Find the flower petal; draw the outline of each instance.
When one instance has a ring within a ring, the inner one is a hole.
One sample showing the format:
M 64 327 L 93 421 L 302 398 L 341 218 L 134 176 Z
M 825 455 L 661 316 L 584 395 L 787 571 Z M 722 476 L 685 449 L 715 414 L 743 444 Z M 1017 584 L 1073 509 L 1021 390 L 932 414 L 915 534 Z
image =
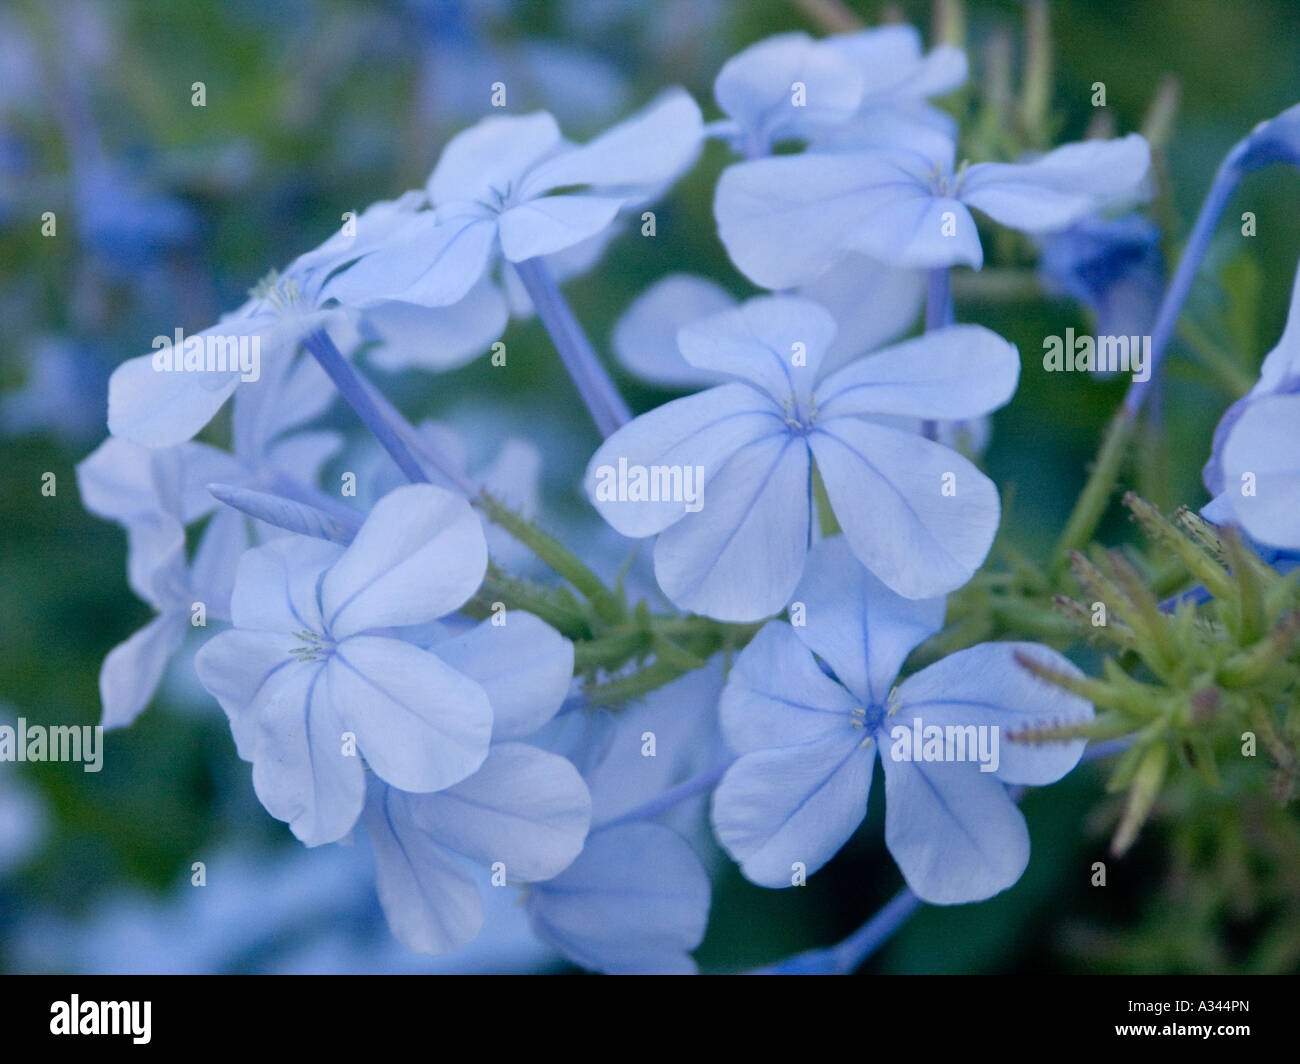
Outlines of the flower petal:
M 740 754 L 775 748 L 796 746 L 844 732 L 851 727 L 853 710 L 860 704 L 845 688 L 822 672 L 806 646 L 796 636 L 796 630 L 784 622 L 772 621 L 765 625 L 735 659 L 718 705 L 723 733 L 729 747 Z
M 457 610 L 478 588 L 487 569 L 487 550 L 481 523 L 463 497 L 433 485 L 414 484 L 396 488 L 377 503 L 355 538 L 322 581 L 320 598 L 327 627 L 336 640 L 373 628 L 419 624 Z
M 885 840 L 909 887 L 923 900 L 933 904 L 957 904 L 983 900 L 1015 884 L 1027 866 L 1030 845 L 1024 818 L 999 780 L 969 763 L 894 760 L 889 749 L 880 750 L 885 772 L 886 818 Z
M 550 879 L 572 863 L 582 849 L 591 820 L 591 799 L 585 784 L 573 765 L 562 757 L 522 743 L 496 744 L 479 770 L 460 783 L 437 794 L 413 795 L 407 801 L 413 823 L 440 844 L 487 866 L 502 862 L 508 883 L 527 882 Z
M 751 387 L 735 382 L 670 402 L 634 419 L 607 439 L 589 461 L 583 486 L 597 511 L 615 530 L 628 537 L 643 537 L 661 531 L 688 513 L 684 499 L 635 499 L 631 478 L 640 468 L 648 479 L 653 468 L 676 469 L 682 477 L 683 491 L 669 494 L 684 494 L 684 474 L 702 469 L 705 486 L 739 448 L 766 437 L 786 434 L 786 427 L 769 399 Z
M 392 371 L 414 368 L 443 372 L 465 365 L 484 352 L 504 332 L 508 318 L 506 303 L 498 285 L 485 275 L 459 302 L 446 306 L 426 307 L 411 303 L 392 301 L 377 304 L 366 311 L 364 324 L 384 345 L 369 353 L 371 363 L 383 370 Z
M 1062 229 L 1088 214 L 1136 194 L 1150 167 L 1150 146 L 1139 133 L 1112 140 L 1091 140 L 1066 144 L 1027 164 L 981 163 L 968 168 L 960 192 L 961 199 L 1005 225 L 1034 234 Z
M 644 109 L 583 146 L 557 153 L 531 170 L 520 185 L 518 199 L 532 199 L 556 188 L 588 185 L 598 189 L 617 189 L 655 186 L 674 180 L 693 163 L 702 142 L 702 119 L 698 106 L 686 91 L 676 87 L 666 91 Z
M 365 774 L 359 757 L 349 752 L 342 736 L 348 729 L 329 691 L 326 670 L 320 665 L 296 662 L 274 673 L 260 688 L 255 705 L 257 729 L 254 741 L 253 784 L 260 801 L 271 815 L 288 823 L 295 836 L 310 847 L 336 841 L 350 832 L 365 803 Z
M 407 803 L 416 798 L 374 781 L 370 786 L 365 806 L 364 821 L 376 862 L 376 886 L 382 909 L 395 938 L 407 948 L 419 953 L 438 954 L 450 952 L 470 943 L 478 934 L 483 922 L 482 901 L 475 883 L 453 857 L 412 823 Z
M 436 207 L 452 201 L 491 201 L 517 186 L 525 173 L 540 160 L 559 147 L 563 138 L 553 116 L 541 110 L 525 116 L 491 116 L 453 137 L 443 150 L 426 186 L 431 201 Z
M 1000 642 L 980 644 L 952 654 L 924 669 L 900 684 L 895 720 L 909 727 L 915 717 L 927 724 L 997 728 L 998 756 L 997 778 L 1009 784 L 1042 785 L 1058 780 L 1076 766 L 1086 745 L 1086 739 L 1037 744 L 1017 742 L 1010 736 L 1021 729 L 1092 720 L 1094 707 L 1084 699 L 1036 677 L 1014 661 L 1017 651 L 1061 672 L 1077 676 L 1082 674 L 1067 658 L 1052 649 L 1031 643 Z
M 682 356 L 677 343 L 678 329 L 736 305 L 736 300 L 723 288 L 707 278 L 685 273 L 673 273 L 664 276 L 642 292 L 623 314 L 613 332 L 612 347 L 619 361 L 634 376 L 667 388 L 694 389 L 718 384 L 727 379 L 724 375 L 691 366 Z
M 811 505 L 809 453 L 804 441 L 786 433 L 748 445 L 736 453 L 709 485 L 701 499 L 702 509 L 662 532 L 654 549 L 655 575 L 665 594 L 680 608 L 725 621 L 754 621 L 775 613 L 788 602 L 801 574 L 808 544 Z
M 990 330 L 979 325 L 954 325 L 931 331 L 850 364 L 822 382 L 815 393 L 819 415 L 832 418 L 848 415 L 887 415 L 938 420 L 971 419 L 1003 406 L 1015 393 L 1021 367 L 1017 348 Z
M 592 833 L 579 857 L 559 876 L 531 888 L 527 905 L 537 934 L 575 962 L 587 968 L 615 974 L 692 973 L 696 968 L 688 953 L 702 941 L 707 922 L 710 897 L 709 879 L 693 849 L 675 833 L 659 825 L 640 823 Z
M 712 820 L 719 842 L 740 865 L 745 877 L 762 886 L 774 888 L 793 886 L 796 872 L 811 874 L 823 866 L 845 843 L 865 817 L 875 754 L 874 747 L 862 745 L 867 732 L 850 727 L 846 721 L 835 733 L 800 745 L 745 754 L 726 772 L 713 797 Z
M 346 729 L 355 732 L 358 748 L 378 777 L 407 792 L 429 792 L 451 786 L 478 770 L 487 755 L 492 725 L 492 710 L 483 688 L 429 652 L 397 639 L 361 635 L 345 639 L 331 653 L 325 667 L 329 698 Z
M 1223 448 L 1224 490 L 1230 494 L 1233 511 L 1248 535 L 1268 546 L 1287 549 L 1300 548 L 1300 478 L 1300 395 L 1265 396 L 1249 405 L 1229 433 Z
M 237 628 L 286 633 L 306 630 L 321 636 L 324 629 L 317 592 L 317 587 L 322 573 L 342 555 L 344 549 L 335 544 L 307 536 L 288 536 L 246 552 L 239 560 L 231 602 L 231 616 Z
M 988 554 L 1000 520 L 1000 503 L 995 485 L 960 454 L 920 436 L 850 418 L 831 418 L 821 422 L 809 441 L 837 519 L 857 558 L 891 589 L 908 598 L 927 598 L 953 591 L 967 582 Z
M 765 391 L 778 406 L 795 396 L 810 396 L 824 356 L 835 336 L 836 324 L 829 312 L 814 302 L 794 296 L 762 296 L 683 327 L 678 334 L 678 345 L 687 362 L 699 369 L 709 370 L 746 380 Z
M 577 194 L 544 196 L 524 202 L 503 212 L 499 220 L 501 247 L 506 258 L 513 262 L 520 262 L 537 256 L 551 254 L 573 246 L 599 233 L 612 223 L 624 201 L 618 198 Z
M 167 613 L 158 616 L 108 653 L 103 663 L 99 678 L 99 687 L 103 709 L 101 724 L 105 729 L 130 725 L 150 703 L 171 656 L 181 644 L 185 635 L 187 618 L 185 614 Z
M 537 617 L 518 609 L 504 613 L 505 623 L 499 626 L 494 619 L 485 620 L 468 632 L 437 644 L 431 649 L 445 663 L 481 685 L 491 703 L 493 715 L 492 740 L 498 742 L 527 736 L 548 722 L 558 711 L 569 691 L 573 675 L 574 645 Z
M 794 597 L 805 604 L 804 623 L 791 631 L 834 670 L 840 682 L 866 706 L 883 706 L 907 655 L 925 639 L 942 629 L 945 611 L 944 598 L 908 599 L 896 594 L 863 567 L 843 536 L 835 536 L 816 545 L 811 551 L 802 580 Z

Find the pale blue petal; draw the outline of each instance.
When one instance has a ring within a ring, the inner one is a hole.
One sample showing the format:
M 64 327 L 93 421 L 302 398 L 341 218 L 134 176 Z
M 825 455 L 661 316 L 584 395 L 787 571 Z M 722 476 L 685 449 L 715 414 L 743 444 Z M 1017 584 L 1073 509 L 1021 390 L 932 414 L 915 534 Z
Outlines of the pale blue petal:
M 819 277 L 798 288 L 798 294 L 822 305 L 830 311 L 837 324 L 836 335 L 820 367 L 824 377 L 856 358 L 894 340 L 911 328 L 918 318 L 925 296 L 926 285 L 924 272 L 887 266 L 859 253 L 850 252 Z
M 663 530 L 686 515 L 686 502 L 680 499 L 655 501 L 632 498 L 629 477 L 636 466 L 648 471 L 653 467 L 702 468 L 706 486 L 737 450 L 757 440 L 788 432 L 778 409 L 760 392 L 737 381 L 670 402 L 634 419 L 607 439 L 589 461 L 584 480 L 585 491 L 598 512 L 615 530 L 628 537 L 643 537 Z M 620 499 L 618 472 L 626 468 L 624 478 L 628 489 Z
M 983 326 L 964 324 L 934 330 L 852 363 L 822 382 L 816 392 L 818 416 L 884 415 L 941 420 L 965 419 L 985 414 L 1007 403 L 1016 391 L 1021 365 L 1016 347 Z
M 392 300 L 428 306 L 447 306 L 461 301 L 485 273 L 497 242 L 497 219 L 487 208 L 460 203 L 445 211 L 418 214 L 401 235 L 330 279 L 321 296 L 338 300 L 346 306 L 367 307 Z
M 517 188 L 526 171 L 561 145 L 561 135 L 555 120 L 549 113 L 540 111 L 524 116 L 491 116 L 453 137 L 443 150 L 427 184 L 428 194 L 435 207 L 457 200 L 490 202 Z
M 1145 139 L 1136 133 L 1116 140 L 1092 140 L 1064 145 L 1028 164 L 981 163 L 968 168 L 960 192 L 961 199 L 1005 225 L 1035 234 L 1062 229 L 1097 209 L 1114 204 L 1137 193 L 1150 167 L 1150 148 Z
M 440 617 L 460 607 L 478 588 L 486 571 L 487 550 L 480 520 L 463 497 L 432 485 L 414 484 L 395 489 L 378 502 L 347 550 L 326 575 L 321 585 L 321 604 L 329 631 L 336 640 L 372 628 L 418 624 Z
M 111 433 L 148 447 L 167 447 L 190 439 L 208 423 L 241 382 L 239 373 L 217 372 L 158 371 L 153 366 L 153 356 L 146 355 L 128 360 L 114 371 L 109 382 L 108 428 Z
M 371 363 L 382 370 L 393 371 L 415 368 L 441 372 L 457 368 L 471 361 L 487 350 L 504 332 L 509 317 L 505 300 L 497 283 L 485 276 L 459 301 L 449 306 L 425 307 L 410 303 L 391 301 L 378 304 L 366 311 L 364 318 L 365 327 L 379 339 L 382 345 L 367 355 Z
M 844 122 L 855 113 L 863 92 L 864 78 L 855 63 L 799 31 L 769 37 L 742 50 L 723 65 L 714 84 L 715 98 L 724 112 L 740 123 L 742 140 L 761 150 L 778 139 L 803 136 L 814 130 Z M 794 104 L 793 85 L 803 84 L 804 100 L 798 107 Z
M 897 691 L 898 709 L 891 722 L 910 727 L 915 717 L 924 724 L 997 727 L 999 766 L 994 774 L 1006 784 L 1043 785 L 1060 779 L 1078 763 L 1087 741 L 1083 739 L 1041 744 L 1017 743 L 1012 736 L 1020 729 L 1086 722 L 1095 716 L 1090 702 L 1034 676 L 1015 661 L 1017 651 L 1055 670 L 1077 677 L 1082 674 L 1067 658 L 1052 649 L 1032 643 L 998 642 L 981 644 L 949 655 L 906 680 Z
M 672 273 L 661 278 L 641 293 L 619 319 L 612 336 L 613 351 L 623 367 L 636 377 L 667 388 L 693 389 L 715 385 L 727 379 L 724 375 L 696 368 L 683 358 L 677 344 L 678 329 L 736 305 L 736 299 L 718 284 L 706 278 L 686 273 Z
M 739 755 L 767 749 L 796 746 L 848 731 L 860 702 L 819 668 L 811 653 L 786 622 L 773 621 L 766 624 L 734 660 L 718 706 L 723 733 L 729 747 Z
M 458 785 L 436 794 L 412 795 L 407 801 L 412 822 L 438 843 L 487 867 L 502 862 L 508 883 L 543 881 L 563 871 L 582 850 L 591 819 L 591 798 L 581 776 L 567 759 L 522 743 L 496 744 L 479 770 Z
M 762 296 L 680 328 L 677 342 L 686 361 L 697 368 L 741 378 L 764 390 L 778 406 L 795 397 L 810 397 L 823 358 L 835 336 L 836 326 L 832 315 L 820 305 L 795 296 Z
M 254 743 L 253 784 L 260 801 L 271 815 L 287 823 L 296 837 L 309 847 L 337 841 L 350 832 L 364 805 L 365 775 L 359 755 L 349 752 L 343 734 L 349 730 L 328 690 L 324 666 L 296 662 L 272 674 L 261 687 L 255 705 L 257 725 Z
M 231 603 L 231 615 L 236 627 L 272 632 L 291 633 L 305 630 L 321 635 L 324 627 L 317 595 L 317 586 L 322 574 L 344 552 L 340 546 L 313 537 L 290 536 L 248 551 L 239 560 Z
M 413 797 L 373 781 L 366 799 L 364 821 L 376 862 L 376 886 L 381 906 L 394 937 L 411 951 L 430 954 L 448 953 L 468 944 L 477 936 L 483 922 L 482 902 L 476 885 L 454 857 L 412 824 L 407 804 Z
M 887 747 L 880 751 L 885 773 L 886 817 L 885 841 L 909 887 L 923 900 L 933 904 L 959 904 L 983 900 L 1015 884 L 1028 864 L 1030 844 L 1024 818 L 1001 782 L 972 763 L 895 761 Z
M 805 441 L 785 433 L 746 446 L 735 454 L 719 474 L 708 481 L 700 512 L 691 514 L 661 533 L 654 550 L 655 575 L 661 589 L 677 607 L 725 621 L 746 622 L 769 616 L 787 604 L 801 574 L 808 545 L 811 503 L 809 452 Z
M 632 824 L 594 833 L 577 859 L 561 875 L 531 888 L 528 905 L 536 933 L 580 966 L 613 974 L 694 973 L 695 966 L 688 953 L 701 942 L 707 923 L 710 898 L 709 880 L 694 850 L 674 832 L 654 824 Z
M 538 618 L 519 609 L 505 612 L 505 624 L 499 627 L 488 618 L 466 633 L 435 644 L 432 651 L 451 667 L 482 685 L 493 711 L 492 741 L 515 739 L 531 734 L 550 720 L 562 705 L 573 679 L 573 644 Z
M 199 650 L 194 659 L 196 673 L 201 684 L 219 703 L 229 720 L 238 755 L 245 761 L 253 761 L 257 747 L 257 713 L 263 690 L 273 678 L 299 665 L 291 655 L 299 641 L 291 635 L 266 632 L 230 629 L 213 636 Z
M 558 153 L 531 169 L 519 188 L 518 199 L 532 199 L 556 188 L 589 185 L 598 190 L 654 186 L 673 181 L 693 163 L 702 142 L 703 128 L 698 104 L 683 89 L 674 87 L 664 92 L 644 109 L 582 146 Z
M 545 196 L 527 201 L 504 211 L 499 218 L 499 230 L 502 252 L 511 262 L 520 262 L 538 256 L 552 254 L 578 244 L 602 231 L 612 223 L 623 203 L 622 199 L 612 197 L 574 194 Z
M 1268 546 L 1286 549 L 1300 548 L 1300 426 L 1300 395 L 1265 396 L 1249 406 L 1228 435 L 1223 451 L 1224 488 L 1231 496 L 1233 510 L 1245 531 L 1253 538 Z M 1253 494 L 1247 494 L 1247 488 L 1253 484 Z
M 753 160 L 728 167 L 719 178 L 713 203 L 719 234 L 734 264 L 755 283 L 778 290 L 811 281 L 825 272 L 846 250 L 848 240 L 878 205 L 871 191 L 881 169 L 873 156 L 865 154 L 804 155 Z
M 836 418 L 823 420 L 808 439 L 837 519 L 856 557 L 891 589 L 908 598 L 926 598 L 949 593 L 967 582 L 988 554 L 1000 520 L 1000 503 L 995 485 L 961 455 L 923 437 L 850 418 Z M 953 494 L 944 494 L 945 483 L 952 485 Z
M 99 687 L 103 711 L 100 723 L 105 729 L 130 725 L 151 701 L 171 656 L 181 644 L 187 628 L 188 616 L 184 613 L 166 613 L 158 616 L 123 642 L 110 650 L 103 663 L 99 678 Z
M 794 599 L 803 603 L 805 624 L 792 628 L 795 635 L 831 667 L 840 681 L 865 706 L 883 706 L 906 657 L 920 642 L 942 629 L 945 611 L 944 598 L 908 599 L 895 594 L 860 564 L 844 536 L 835 536 L 816 545 L 811 552 Z
M 889 204 L 872 213 L 868 222 L 855 231 L 847 245 L 897 268 L 928 269 L 965 265 L 978 269 L 982 264 L 982 250 L 976 225 L 968 210 L 954 197 L 937 195 L 917 185 L 900 194 Z
M 729 769 L 713 794 L 712 820 L 719 842 L 740 865 L 744 876 L 759 885 L 774 888 L 793 886 L 797 871 L 809 875 L 823 866 L 845 843 L 865 817 L 875 754 L 874 745 L 862 745 L 868 733 L 844 723 L 836 733 L 795 746 L 746 754 Z
M 492 729 L 492 710 L 483 688 L 429 652 L 396 639 L 361 635 L 343 640 L 326 659 L 324 682 L 337 719 L 356 736 L 358 748 L 376 774 L 391 785 L 410 792 L 436 791 L 456 783 L 478 770 L 487 755 Z

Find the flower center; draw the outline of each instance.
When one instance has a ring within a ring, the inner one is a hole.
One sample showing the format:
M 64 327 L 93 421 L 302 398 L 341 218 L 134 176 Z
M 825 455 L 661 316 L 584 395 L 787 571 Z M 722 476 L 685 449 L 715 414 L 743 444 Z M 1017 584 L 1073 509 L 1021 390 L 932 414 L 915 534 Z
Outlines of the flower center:
M 296 279 L 292 277 L 282 278 L 274 268 L 249 291 L 249 295 L 267 303 L 276 310 L 282 313 L 303 304 L 303 298 Z
M 298 645 L 291 649 L 290 654 L 301 663 L 320 661 L 326 659 L 336 646 L 333 640 L 324 637 L 308 629 L 304 629 L 298 632 L 292 633 L 299 641 Z
M 805 399 L 796 394 L 783 402 L 784 421 L 791 428 L 792 434 L 805 435 L 814 429 L 818 416 L 818 411 L 815 397 L 811 395 Z
M 947 173 L 937 166 L 930 175 L 932 190 L 936 196 L 949 197 L 958 197 L 969 162 L 968 160 L 963 160 L 954 173 Z

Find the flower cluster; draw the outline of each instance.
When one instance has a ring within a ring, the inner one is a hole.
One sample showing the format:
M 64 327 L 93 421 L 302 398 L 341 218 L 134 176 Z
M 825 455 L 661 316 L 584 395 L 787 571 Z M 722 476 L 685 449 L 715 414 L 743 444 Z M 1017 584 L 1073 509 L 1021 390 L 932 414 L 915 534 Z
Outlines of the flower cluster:
M 1060 780 L 1100 733 L 1089 680 L 1057 649 L 1008 630 L 976 639 L 952 617 L 978 583 L 1004 518 L 998 487 L 979 465 L 993 413 L 1014 399 L 1022 370 L 1018 348 L 982 324 L 958 323 L 952 276 L 986 262 L 977 213 L 1043 250 L 1042 273 L 1108 321 L 1152 316 L 1161 266 L 1150 224 L 1127 212 L 1146 195 L 1151 149 L 1141 135 L 1087 140 L 996 161 L 959 162 L 959 124 L 935 103 L 967 79 L 966 54 L 946 44 L 926 53 L 911 27 L 891 26 L 817 40 L 800 33 L 769 37 L 730 59 L 716 76 L 716 122 L 679 88 L 585 143 L 570 142 L 548 111 L 487 117 L 450 139 L 423 187 L 375 204 L 253 289 L 247 303 L 160 360 L 158 351 L 123 362 L 109 382 L 108 438 L 78 469 L 84 504 L 127 529 L 129 584 L 158 616 L 106 658 L 101 677 L 104 725 L 127 726 L 147 706 L 187 633 L 220 624 L 193 660 L 201 684 L 222 708 L 261 805 L 309 847 L 368 837 L 380 902 L 396 939 L 416 952 L 450 953 L 478 935 L 486 891 L 519 885 L 534 934 L 577 965 L 608 972 L 690 972 L 708 922 L 715 841 L 754 884 L 796 886 L 832 859 L 864 822 L 876 757 L 884 772 L 885 844 L 914 895 L 935 905 L 981 901 L 1016 884 L 1030 859 L 1019 789 Z M 372 369 L 447 372 L 489 351 L 513 319 L 537 315 L 602 441 L 590 449 L 581 488 L 599 518 L 566 536 L 542 529 L 539 451 L 499 432 L 410 423 L 369 377 Z M 694 166 L 708 137 L 734 154 L 716 181 L 717 238 L 755 293 L 738 300 L 715 279 L 675 271 L 648 288 L 619 320 L 612 346 L 626 370 L 678 395 L 634 416 L 563 297 L 560 282 L 595 268 L 620 231 Z M 1300 282 L 1288 326 L 1255 388 L 1224 417 L 1206 473 L 1216 523 L 1239 524 L 1264 550 L 1299 552 Z M 1280 119 L 1236 155 L 1235 173 L 1285 155 L 1294 121 Z M 320 421 L 340 397 L 370 433 L 359 441 Z M 206 357 L 254 345 L 259 371 Z M 606 578 L 630 543 L 654 537 L 653 550 Z M 495 464 L 469 461 L 475 434 L 501 449 Z M 230 403 L 228 451 L 210 444 Z

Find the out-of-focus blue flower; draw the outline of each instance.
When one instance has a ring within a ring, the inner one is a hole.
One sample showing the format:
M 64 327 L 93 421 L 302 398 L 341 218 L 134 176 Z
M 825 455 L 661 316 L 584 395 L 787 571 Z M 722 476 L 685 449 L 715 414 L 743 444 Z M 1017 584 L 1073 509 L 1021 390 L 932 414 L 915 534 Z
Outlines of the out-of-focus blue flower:
M 428 306 L 445 306 L 458 302 L 486 273 L 499 255 L 511 263 L 565 251 L 604 232 L 623 208 L 640 203 L 687 168 L 699 149 L 701 130 L 699 108 L 683 90 L 669 90 L 645 110 L 580 147 L 564 142 L 555 119 L 548 113 L 487 118 L 451 140 L 429 178 L 426 189 L 431 208 L 406 218 L 402 228 L 328 283 L 324 294 L 357 306 L 393 299 Z
M 1095 314 L 1095 333 L 1106 336 L 1142 335 L 1150 331 L 1164 287 L 1164 261 L 1160 249 L 1160 229 L 1153 222 L 1135 213 L 1113 218 L 1090 216 L 1040 242 L 1040 274 L 1048 291 L 1069 295 Z
M 811 535 L 812 464 L 815 459 L 834 513 L 859 559 L 887 585 L 910 598 L 949 592 L 967 581 L 987 554 L 999 521 L 999 500 L 994 484 L 960 455 L 922 436 L 867 420 L 882 417 L 955 420 L 980 416 L 1005 403 L 1015 391 L 1020 366 L 1016 348 L 983 327 L 963 325 L 940 329 L 860 360 L 819 381 L 820 365 L 835 333 L 834 321 L 826 310 L 800 297 L 760 297 L 680 331 L 681 351 L 692 365 L 731 376 L 734 381 L 670 403 L 638 418 L 606 440 L 588 464 L 584 487 L 596 508 L 615 529 L 631 538 L 659 534 L 654 556 L 658 584 L 678 607 L 728 621 L 754 621 L 782 609 L 799 580 Z M 660 471 L 677 472 L 682 488 L 661 492 Z M 694 476 L 696 499 L 686 499 L 685 477 Z
M 240 560 L 230 607 L 235 627 L 212 638 L 195 657 L 199 679 L 227 713 L 240 757 L 253 762 L 253 784 L 264 806 L 309 846 L 338 840 L 350 831 L 364 804 L 365 776 L 361 759 L 384 781 L 411 792 L 432 792 L 460 782 L 484 764 L 493 725 L 493 711 L 483 687 L 433 653 L 406 641 L 390 629 L 427 623 L 460 607 L 478 587 L 486 570 L 487 553 L 481 525 L 464 499 L 431 485 L 410 485 L 394 491 L 377 504 L 349 547 L 293 535 L 249 551 Z
M 819 130 L 846 122 L 856 112 L 861 101 L 865 79 L 858 66 L 845 55 L 799 31 L 766 38 L 737 53 L 721 68 L 714 85 L 715 98 L 730 120 L 710 127 L 710 132 L 726 136 L 736 150 L 752 158 L 766 154 L 777 141 L 792 139 L 808 140 Z
M 851 252 L 815 281 L 796 289 L 795 293 L 822 305 L 835 316 L 836 334 L 824 358 L 821 371 L 824 376 L 902 335 L 916 320 L 924 295 L 924 277 L 922 272 L 886 267 L 865 256 Z M 666 388 L 693 389 L 717 384 L 727 379 L 723 374 L 694 367 L 683 358 L 676 342 L 680 328 L 735 306 L 740 302 L 710 279 L 685 273 L 672 273 L 653 283 L 630 305 L 615 327 L 611 343 L 616 355 L 630 374 Z
M 896 148 L 838 154 L 814 152 L 742 162 L 729 167 L 720 178 L 714 202 L 720 236 L 736 266 L 757 284 L 777 290 L 814 280 L 847 251 L 857 250 L 889 265 L 927 269 L 965 264 L 978 268 L 984 260 L 971 206 L 1003 224 L 1035 235 L 1059 230 L 1134 192 L 1149 170 L 1149 147 L 1143 137 L 1133 134 L 1117 140 L 1080 142 L 1063 146 L 1026 164 L 984 163 L 954 169 L 954 145 L 945 140 L 940 155 Z
M 719 839 L 750 880 L 768 887 L 787 887 L 825 864 L 851 836 L 865 815 L 877 748 L 886 773 L 886 842 L 913 892 L 934 904 L 954 904 L 984 899 L 1016 883 L 1029 859 L 1029 840 L 1024 818 L 1002 784 L 1040 785 L 1057 780 L 1078 763 L 1084 740 L 1033 745 L 1015 742 L 1010 733 L 1022 728 L 1090 719 L 1094 713 L 1087 701 L 1037 679 L 1014 662 L 1017 651 L 1075 675 L 1077 669 L 1057 652 L 1034 644 L 987 643 L 954 653 L 893 687 L 907 653 L 942 626 L 944 601 L 901 599 L 860 567 L 845 541 L 836 536 L 815 548 L 797 598 L 805 607 L 806 625 L 769 622 L 738 657 L 729 677 L 720 708 L 725 738 L 740 755 L 714 793 L 713 822 Z M 940 759 L 923 760 L 919 748 L 905 757 L 892 731 L 933 726 L 963 730 L 965 757 Z M 977 763 L 973 747 L 980 729 L 990 729 L 998 760 Z

